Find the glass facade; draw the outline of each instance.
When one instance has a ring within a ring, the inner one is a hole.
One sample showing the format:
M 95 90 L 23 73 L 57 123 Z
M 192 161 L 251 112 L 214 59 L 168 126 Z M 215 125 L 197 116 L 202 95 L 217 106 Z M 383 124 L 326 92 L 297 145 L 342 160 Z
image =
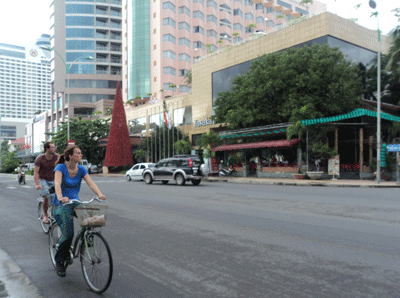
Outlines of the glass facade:
M 134 98 L 138 95 L 144 97 L 151 91 L 150 80 L 150 1 L 128 1 L 128 26 L 131 30 L 128 31 L 129 36 L 128 59 L 128 100 Z M 168 9 L 172 9 L 173 5 L 169 5 Z
M 66 13 L 69 14 L 94 14 L 94 5 L 84 4 L 67 4 L 66 7 Z
M 94 17 L 73 16 L 67 16 L 66 19 L 66 26 L 73 26 L 71 27 L 78 26 L 94 26 L 95 22 L 93 21 L 95 20 Z
M 343 54 L 347 60 L 356 64 L 360 63 L 366 66 L 370 64 L 373 59 L 376 58 L 376 52 L 374 52 L 350 43 L 331 36 L 324 36 L 305 43 L 294 46 L 295 47 L 311 46 L 313 44 L 327 44 L 333 48 L 338 48 Z M 253 60 L 250 60 L 216 72 L 212 73 L 212 99 L 213 105 L 218 96 L 218 93 L 231 90 L 232 86 L 232 80 L 237 76 L 245 74 L 249 70 Z
M 192 124 L 192 106 L 187 106 L 187 107 L 176 109 L 174 109 L 174 126 L 178 126 Z
M 129 134 L 145 133 L 146 131 L 146 117 L 141 117 L 143 118 L 139 118 L 132 120 L 129 121 Z
M 95 31 L 94 29 L 84 28 L 67 28 L 66 31 L 66 37 L 69 38 L 94 38 L 95 36 Z

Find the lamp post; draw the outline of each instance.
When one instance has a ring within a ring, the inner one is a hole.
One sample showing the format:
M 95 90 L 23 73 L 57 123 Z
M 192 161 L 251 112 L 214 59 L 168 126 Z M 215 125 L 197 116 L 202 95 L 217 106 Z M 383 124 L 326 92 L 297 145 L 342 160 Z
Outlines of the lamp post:
M 377 183 L 380 184 L 381 180 L 381 39 L 379 25 L 378 15 L 378 11 L 371 14 L 371 16 L 375 16 L 377 20 L 378 45 L 377 60 L 377 116 Z M 376 4 L 374 0 L 370 0 L 369 5 L 372 9 L 376 9 Z
M 94 58 L 90 56 L 83 56 L 79 57 L 72 62 L 68 64 L 67 63 L 64 59 L 54 48 L 47 46 L 43 48 L 47 50 L 53 51 L 58 55 L 64 64 L 66 68 L 67 76 L 67 118 L 68 116 L 67 123 L 67 141 L 70 140 L 70 94 L 69 90 L 70 86 L 70 71 L 73 64 L 77 61 L 81 59 L 92 60 L 94 60 Z

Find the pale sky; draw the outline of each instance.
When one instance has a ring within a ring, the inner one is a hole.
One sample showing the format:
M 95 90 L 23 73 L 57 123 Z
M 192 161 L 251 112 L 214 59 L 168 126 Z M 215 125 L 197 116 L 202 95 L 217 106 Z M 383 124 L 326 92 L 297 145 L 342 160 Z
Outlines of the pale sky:
M 49 6 L 53 0 L 0 0 L 0 43 L 20 45 L 27 44 L 34 44 L 39 37 L 44 33 L 50 34 L 50 11 Z M 318 0 L 327 4 L 329 11 L 345 18 L 357 18 L 359 25 L 375 30 L 377 29 L 377 22 L 375 18 L 370 18 L 370 14 L 374 11 L 368 6 L 368 0 Z M 400 24 L 394 14 L 391 10 L 400 6 L 399 0 L 375 0 L 377 4 L 377 9 L 379 13 L 379 27 L 384 34 L 388 34 L 395 26 Z M 360 3 L 362 4 L 361 8 L 357 10 L 353 7 Z

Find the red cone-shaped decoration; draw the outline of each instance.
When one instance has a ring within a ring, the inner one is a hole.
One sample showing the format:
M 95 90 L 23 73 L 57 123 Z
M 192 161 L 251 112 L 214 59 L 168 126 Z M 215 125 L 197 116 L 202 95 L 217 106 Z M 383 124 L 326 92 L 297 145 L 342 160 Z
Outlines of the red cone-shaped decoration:
M 114 102 L 111 125 L 107 145 L 106 151 L 106 155 L 104 165 L 109 167 L 116 166 L 133 165 L 132 156 L 132 152 L 128 128 L 122 98 L 120 83 L 118 85 Z

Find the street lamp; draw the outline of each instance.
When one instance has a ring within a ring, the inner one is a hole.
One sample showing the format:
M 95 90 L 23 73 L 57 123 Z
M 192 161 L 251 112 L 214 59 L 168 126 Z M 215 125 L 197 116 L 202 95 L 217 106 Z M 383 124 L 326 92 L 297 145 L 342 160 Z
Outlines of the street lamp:
M 378 15 L 378 11 L 371 14 L 371 16 L 375 16 L 377 20 L 378 45 L 377 60 L 377 65 L 378 63 L 377 70 L 377 183 L 379 184 L 381 181 L 381 39 L 379 25 Z M 376 3 L 374 0 L 370 0 L 369 5 L 372 9 L 376 9 Z
M 93 60 L 95 59 L 91 56 L 83 56 L 79 57 L 72 62 L 68 64 L 67 63 L 64 59 L 54 48 L 47 46 L 42 48 L 51 51 L 53 51 L 60 57 L 66 68 L 67 76 L 67 118 L 68 116 L 67 123 L 67 141 L 70 140 L 70 95 L 69 91 L 70 85 L 70 78 L 69 80 L 70 75 L 70 71 L 73 64 L 80 59 Z

